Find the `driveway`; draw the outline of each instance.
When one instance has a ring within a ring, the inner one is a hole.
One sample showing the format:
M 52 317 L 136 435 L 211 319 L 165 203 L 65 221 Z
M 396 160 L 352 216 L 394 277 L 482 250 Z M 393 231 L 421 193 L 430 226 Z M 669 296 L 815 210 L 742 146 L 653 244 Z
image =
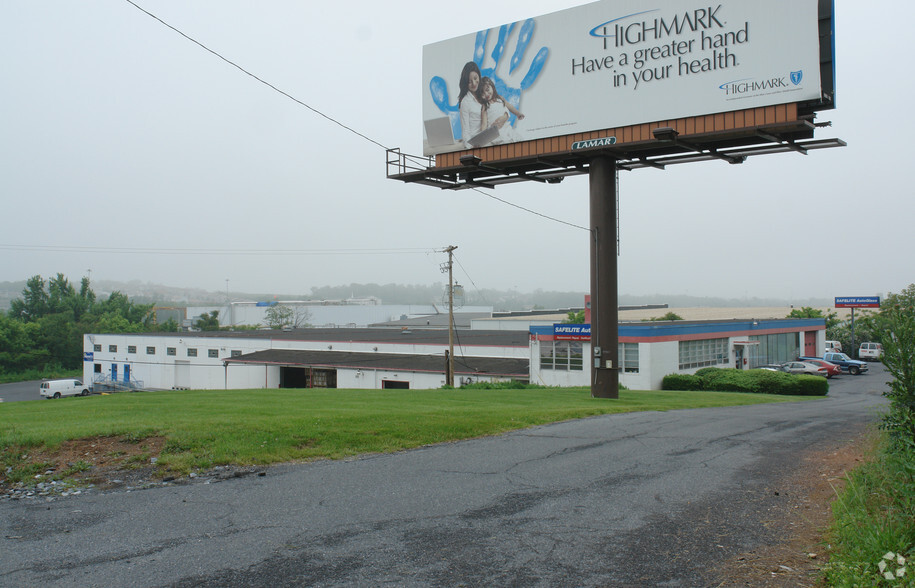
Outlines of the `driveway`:
M 506 586 L 626 586 L 637 585 L 700 586 L 712 584 L 709 568 L 777 537 L 760 520 L 784 498 L 770 488 L 797 470 L 802 452 L 849 441 L 877 419 L 887 378 L 880 364 L 869 375 L 833 378 L 829 398 L 771 405 L 609 415 L 538 427 L 496 437 L 438 445 L 395 454 L 271 468 L 262 476 L 52 499 L 0 502 L 0 585 L 89 586 Z
M 34 381 L 27 381 L 4 384 L 0 384 L 0 401 L 6 402 L 30 400 L 44 400 L 40 394 L 40 387 L 41 379 Z

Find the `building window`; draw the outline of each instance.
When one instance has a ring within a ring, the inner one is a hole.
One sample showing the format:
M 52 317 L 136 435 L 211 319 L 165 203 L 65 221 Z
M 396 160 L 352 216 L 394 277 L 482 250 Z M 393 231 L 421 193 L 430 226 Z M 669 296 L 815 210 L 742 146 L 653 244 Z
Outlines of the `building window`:
M 146 350 L 146 354 L 149 355 L 155 355 L 156 351 L 156 348 L 153 346 L 147 346 Z
M 583 345 L 581 341 L 571 341 L 568 343 L 569 353 L 569 369 L 572 371 L 583 371 L 583 356 L 582 347 Z
M 553 341 L 541 341 L 540 348 L 540 370 L 554 370 L 553 351 Z
M 176 348 L 174 347 L 167 347 L 167 355 L 170 356 L 176 356 Z
M 679 342 L 679 369 L 683 370 L 725 364 L 729 364 L 728 347 L 728 339 L 711 339 Z
M 639 373 L 639 343 L 620 343 L 618 349 L 620 368 L 624 373 Z
M 108 351 L 112 353 L 116 353 L 117 351 L 117 345 L 109 345 L 108 347 Z
M 130 345 L 127 350 L 128 354 L 136 354 L 137 350 L 137 347 L 134 345 Z
M 100 374 L 101 372 L 102 374 L 102 365 L 100 364 L 94 364 L 94 373 Z
M 242 355 L 242 351 L 240 350 L 232 350 L 231 353 L 231 357 L 237 357 Z
M 582 342 L 578 341 L 542 341 L 540 349 L 540 368 L 543 369 L 569 371 L 583 371 L 583 361 Z
M 101 352 L 102 350 L 102 345 L 100 344 L 94 344 L 93 348 L 95 352 Z
M 195 348 L 188 348 L 187 351 L 187 356 L 190 357 L 197 357 L 197 349 Z
M 781 363 L 796 360 L 800 354 L 800 336 L 798 332 L 756 336 L 751 336 L 750 340 L 759 341 L 758 345 L 748 346 L 749 352 L 749 367 L 753 368 L 770 363 Z
M 211 358 L 218 358 L 218 350 L 216 349 L 209 349 L 208 352 L 208 357 Z

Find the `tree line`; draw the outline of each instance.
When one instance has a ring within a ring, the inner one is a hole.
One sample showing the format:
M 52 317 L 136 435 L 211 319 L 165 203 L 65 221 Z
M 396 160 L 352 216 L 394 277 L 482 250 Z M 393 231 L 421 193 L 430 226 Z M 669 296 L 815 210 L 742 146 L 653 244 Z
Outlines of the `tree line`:
M 28 280 L 20 297 L 12 300 L 8 313 L 0 313 L 0 377 L 14 375 L 31 375 L 37 377 L 56 372 L 77 370 L 82 366 L 83 335 L 87 333 L 132 333 L 154 331 L 177 331 L 179 326 L 173 319 L 161 325 L 155 321 L 154 304 L 136 304 L 117 290 L 104 299 L 99 299 L 91 287 L 88 277 L 82 277 L 78 289 L 62 273 L 46 280 L 38 274 Z

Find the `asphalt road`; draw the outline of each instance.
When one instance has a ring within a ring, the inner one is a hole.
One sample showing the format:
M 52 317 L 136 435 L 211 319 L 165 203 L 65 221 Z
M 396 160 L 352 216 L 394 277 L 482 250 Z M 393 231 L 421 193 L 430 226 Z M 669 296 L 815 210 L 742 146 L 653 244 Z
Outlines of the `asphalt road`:
M 721 561 L 774 539 L 761 519 L 784 498 L 771 490 L 781 477 L 791 473 L 804 449 L 827 447 L 850 439 L 878 417 L 887 378 L 879 365 L 869 375 L 834 378 L 829 397 L 800 403 L 610 415 L 544 426 L 496 437 L 438 445 L 390 455 L 270 468 L 264 476 L 52 499 L 0 502 L 0 585 L 7 586 L 559 586 L 711 586 L 708 569 Z
M 34 381 L 30 381 L 5 384 L 0 384 L 0 401 L 7 402 L 31 400 L 45 400 L 40 395 L 40 387 L 41 379 Z

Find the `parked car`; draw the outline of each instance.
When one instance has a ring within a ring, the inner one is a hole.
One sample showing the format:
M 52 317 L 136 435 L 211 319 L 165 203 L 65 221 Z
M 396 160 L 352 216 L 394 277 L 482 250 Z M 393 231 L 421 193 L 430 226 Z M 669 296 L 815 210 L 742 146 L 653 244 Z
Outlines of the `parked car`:
M 863 342 L 859 349 L 859 359 L 867 361 L 879 361 L 883 355 L 883 349 L 881 343 L 871 342 Z
M 73 396 L 77 395 L 86 396 L 90 393 L 88 387 L 84 387 L 80 380 L 72 379 L 61 379 L 55 380 L 44 381 L 40 383 L 40 395 L 45 398 L 60 398 L 63 396 Z
M 767 364 L 765 365 L 760 365 L 755 369 L 760 369 L 770 371 L 784 371 L 782 364 Z
M 818 376 L 828 377 L 826 368 L 811 363 L 799 361 L 790 361 L 782 365 L 783 371 L 794 374 L 820 375 Z
M 825 352 L 842 352 L 842 347 L 840 342 L 835 340 L 826 340 L 825 343 Z
M 837 365 L 833 363 L 820 359 L 805 359 L 804 362 L 807 363 L 817 365 L 826 369 L 826 377 L 829 378 L 836 375 L 840 375 L 842 372 L 841 368 Z
M 852 375 L 857 375 L 868 371 L 868 367 L 867 363 L 859 360 L 854 360 L 844 353 L 828 352 L 822 358 L 804 357 L 800 357 L 797 361 L 807 361 L 813 359 L 821 359 L 838 365 L 843 371 L 847 371 Z

